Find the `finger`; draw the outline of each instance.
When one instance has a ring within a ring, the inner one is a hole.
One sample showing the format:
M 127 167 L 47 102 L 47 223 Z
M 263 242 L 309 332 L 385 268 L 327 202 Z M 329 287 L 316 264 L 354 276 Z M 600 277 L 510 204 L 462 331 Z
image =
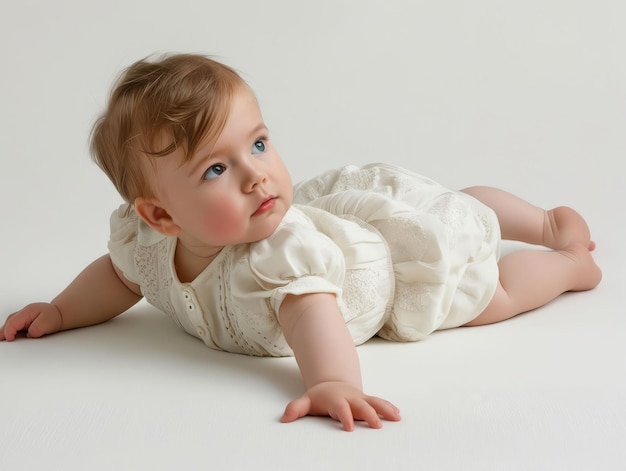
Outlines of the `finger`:
M 5 319 L 4 323 L 0 328 L 0 341 L 8 340 L 6 335 L 5 332 L 7 325 L 8 324 L 11 317 L 11 315 Z
M 4 326 L 0 327 L 0 341 L 4 341 L 7 340 L 7 339 L 4 333 L 5 329 L 6 321 Z
M 350 405 L 347 401 L 343 401 L 343 402 L 328 411 L 331 418 L 340 422 L 342 426 L 345 431 L 354 431 L 354 419 L 352 409 Z
M 397 407 L 390 402 L 380 398 L 372 396 L 368 396 L 366 400 L 376 412 L 379 416 L 386 420 L 393 421 L 397 421 L 401 420 L 400 411 Z
M 0 340 L 5 340 L 9 342 L 15 340 L 17 333 L 20 330 L 13 328 L 10 324 L 6 324 L 8 325 L 5 325 L 3 331 L 1 335 Z
M 358 399 L 352 404 L 352 408 L 354 417 L 360 420 L 364 421 L 371 427 L 377 429 L 382 427 L 382 423 L 378 414 L 374 407 L 368 403 L 365 399 Z
M 287 406 L 280 421 L 284 423 L 292 422 L 300 418 L 306 416 L 310 412 L 311 406 L 311 402 L 309 398 L 304 396 L 290 402 Z
M 24 329 L 27 324 L 25 320 L 21 319 L 19 315 L 23 312 L 18 312 L 10 315 L 6 320 L 4 325 L 2 329 L 2 339 L 8 341 L 13 341 L 20 330 Z
M 38 338 L 44 335 L 55 332 L 60 328 L 59 319 L 57 319 L 53 316 L 47 315 L 40 315 L 35 317 L 28 327 L 27 336 L 31 338 Z
M 33 322 L 40 315 L 41 311 L 33 305 L 33 307 L 28 306 L 20 311 L 11 314 L 6 320 L 4 328 L 4 336 L 7 341 L 11 341 L 15 339 L 18 332 L 27 330 Z

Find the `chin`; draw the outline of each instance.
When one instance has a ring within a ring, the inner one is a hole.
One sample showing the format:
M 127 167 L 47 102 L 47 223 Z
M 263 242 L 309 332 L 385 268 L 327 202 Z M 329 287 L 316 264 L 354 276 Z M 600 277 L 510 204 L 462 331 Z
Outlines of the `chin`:
M 269 237 L 275 232 L 278 227 L 280 223 L 280 221 L 279 220 L 276 224 L 272 225 L 268 225 L 267 227 L 263 228 L 263 230 L 258 232 L 257 236 L 253 242 L 257 242 L 261 240 L 265 239 Z

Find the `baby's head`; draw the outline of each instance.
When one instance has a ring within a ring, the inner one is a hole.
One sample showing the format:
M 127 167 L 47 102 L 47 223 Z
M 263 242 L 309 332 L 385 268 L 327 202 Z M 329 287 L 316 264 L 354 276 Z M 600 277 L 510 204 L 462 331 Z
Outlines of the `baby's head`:
M 113 182 L 122 197 L 134 206 L 137 213 L 150 227 L 163 234 L 177 237 L 183 243 L 213 254 L 215 248 L 260 240 L 272 234 L 292 204 L 293 188 L 289 173 L 271 142 L 256 97 L 240 76 L 231 69 L 204 56 L 181 54 L 166 56 L 155 61 L 141 60 L 129 67 L 116 84 L 104 114 L 95 124 L 92 134 L 91 150 L 95 160 Z
M 205 56 L 190 54 L 165 55 L 153 60 L 145 59 L 138 61 L 125 70 L 114 87 L 104 113 L 94 125 L 91 137 L 91 152 L 95 161 L 111 180 L 122 197 L 129 203 L 133 203 L 137 197 L 149 197 L 155 194 L 147 170 L 152 159 L 168 155 L 181 148 L 185 159 L 189 161 L 201 142 L 215 141 L 220 134 L 227 119 L 232 98 L 241 88 L 248 89 L 248 85 L 234 70 Z

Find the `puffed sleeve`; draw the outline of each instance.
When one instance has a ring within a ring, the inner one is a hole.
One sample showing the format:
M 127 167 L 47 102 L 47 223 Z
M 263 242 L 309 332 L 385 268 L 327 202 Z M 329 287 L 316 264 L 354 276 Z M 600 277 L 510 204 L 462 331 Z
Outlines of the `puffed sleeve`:
M 249 264 L 250 274 L 253 280 L 251 297 L 261 296 L 267 298 L 274 313 L 278 314 L 281 303 L 288 294 L 298 295 L 321 292 L 334 294 L 340 297 L 345 276 L 345 263 L 344 256 L 340 248 L 327 236 L 312 227 L 310 228 L 301 222 L 295 221 L 281 226 L 272 236 L 254 244 L 250 252 Z
M 137 270 L 134 261 L 134 249 L 137 242 L 137 238 L 139 218 L 133 208 L 127 204 L 123 204 L 111 214 L 110 221 L 110 238 L 108 243 L 108 247 L 111 259 L 114 265 L 118 267 L 129 281 L 139 284 Z

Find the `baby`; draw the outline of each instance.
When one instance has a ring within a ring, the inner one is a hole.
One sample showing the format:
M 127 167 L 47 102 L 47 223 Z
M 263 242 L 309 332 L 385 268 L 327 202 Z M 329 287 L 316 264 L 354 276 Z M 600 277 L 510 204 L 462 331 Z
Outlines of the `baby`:
M 375 335 L 395 341 L 416 341 L 439 329 L 494 323 L 542 306 L 564 292 L 593 289 L 602 276 L 590 253 L 594 246 L 586 223 L 574 209 L 559 207 L 546 211 L 496 188 L 474 187 L 455 192 L 407 170 L 383 164 L 333 170 L 293 186 L 289 173 L 272 144 L 254 93 L 233 69 L 200 55 L 180 54 L 138 61 L 126 70 L 114 88 L 106 110 L 94 127 L 90 142 L 94 158 L 127 203 L 112 213 L 109 253 L 94 261 L 50 303 L 33 303 L 8 316 L 0 330 L 0 340 L 13 341 L 20 331 L 33 338 L 60 331 L 97 324 L 123 313 L 143 297 L 211 348 L 244 354 L 278 356 L 295 355 L 307 392 L 287 405 L 281 420 L 288 423 L 306 415 L 327 415 L 340 422 L 344 430 L 353 430 L 355 419 L 379 429 L 382 420 L 400 420 L 399 409 L 386 400 L 364 394 L 356 347 Z M 549 248 L 514 252 L 498 260 L 500 239 L 516 240 Z

